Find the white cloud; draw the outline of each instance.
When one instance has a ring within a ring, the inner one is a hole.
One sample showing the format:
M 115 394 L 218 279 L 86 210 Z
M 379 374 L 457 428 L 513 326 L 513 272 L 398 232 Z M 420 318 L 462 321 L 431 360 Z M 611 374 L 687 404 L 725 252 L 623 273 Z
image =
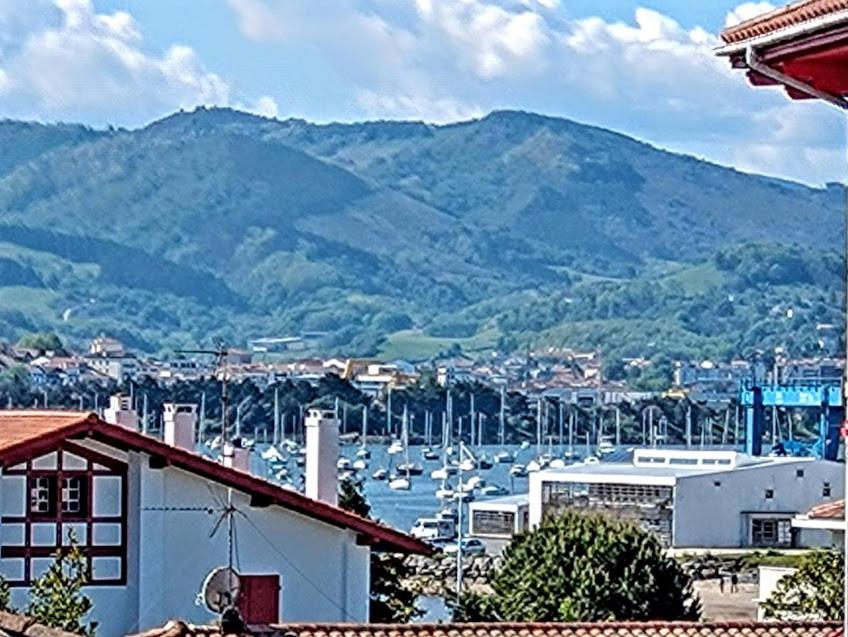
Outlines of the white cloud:
M 774 10 L 777 7 L 770 2 L 747 2 L 728 12 L 725 22 L 725 27 L 732 27 L 742 22 L 763 14 Z
M 277 102 L 271 96 L 262 96 L 251 106 L 238 105 L 240 109 L 249 111 L 268 118 L 276 118 L 279 114 L 279 108 Z
M 239 19 L 239 27 L 246 36 L 254 40 L 267 40 L 285 37 L 286 31 L 283 23 L 262 0 L 228 0 L 228 3 L 236 13 Z
M 686 28 L 671 16 L 646 8 L 636 8 L 631 21 L 609 21 L 600 17 L 572 18 L 566 14 L 567 3 L 549 0 L 338 0 L 303 3 L 286 0 L 229 0 L 245 38 L 266 42 L 304 43 L 321 52 L 367 117 L 452 121 L 499 108 L 519 108 L 564 115 L 626 132 L 676 150 L 698 149 L 709 158 L 765 173 L 819 181 L 843 176 L 841 164 L 827 166 L 825 159 L 841 148 L 841 137 L 826 134 L 842 127 L 840 117 L 817 104 L 791 104 L 779 90 L 756 90 L 747 85 L 744 74 L 730 69 L 726 60 L 715 57 L 717 25 Z M 772 8 L 768 2 L 748 2 L 731 11 L 727 17 L 728 25 Z M 794 159 L 774 161 L 781 148 Z
M 234 102 L 230 85 L 217 74 L 206 69 L 194 50 L 184 45 L 173 45 L 159 55 L 148 52 L 139 26 L 130 14 L 122 11 L 109 14 L 96 12 L 90 0 L 0 0 L 0 90 L 4 89 L 3 116 L 43 119 L 66 119 L 102 123 L 137 124 L 177 109 L 203 105 L 226 105 Z M 272 110 L 267 98 L 257 103 L 265 111 Z

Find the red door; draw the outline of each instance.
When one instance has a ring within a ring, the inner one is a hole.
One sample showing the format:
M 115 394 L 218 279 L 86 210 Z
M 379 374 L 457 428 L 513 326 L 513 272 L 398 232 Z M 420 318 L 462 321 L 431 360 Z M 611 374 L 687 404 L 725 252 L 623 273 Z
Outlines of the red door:
M 238 605 L 243 621 L 248 624 L 273 624 L 279 622 L 279 602 L 280 580 L 279 575 L 240 575 L 241 591 Z

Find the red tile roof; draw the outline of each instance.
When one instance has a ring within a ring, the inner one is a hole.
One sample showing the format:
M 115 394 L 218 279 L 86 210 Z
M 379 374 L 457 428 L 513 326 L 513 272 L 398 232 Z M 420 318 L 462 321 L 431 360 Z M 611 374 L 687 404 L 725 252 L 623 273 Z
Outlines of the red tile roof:
M 247 473 L 227 467 L 189 451 L 166 444 L 160 440 L 120 426 L 107 423 L 94 414 L 74 412 L 38 411 L 0 411 L 0 464 L 7 466 L 17 464 L 30 457 L 46 453 L 68 438 L 89 437 L 115 447 L 145 453 L 167 464 L 199 475 L 250 495 L 259 504 L 273 504 L 335 526 L 355 531 L 367 542 L 379 549 L 407 553 L 429 554 L 433 551 L 427 544 L 389 527 L 361 517 L 326 503 L 315 500 Z
M 2 411 L 0 415 L 2 426 L 0 426 L 0 454 L 5 450 L 12 449 L 21 444 L 30 442 L 42 438 L 48 438 L 57 432 L 71 426 L 76 425 L 88 416 L 84 414 L 62 411 Z
M 0 611 L 0 634 L 9 637 L 78 637 L 77 633 L 72 633 L 61 629 L 50 627 L 37 621 L 30 617 L 25 615 Z
M 811 509 L 805 514 L 808 519 L 835 519 L 839 520 L 844 519 L 845 513 L 845 501 L 843 500 L 824 503 L 817 505 Z
M 651 622 L 576 623 L 487 623 L 465 624 L 411 624 L 407 625 L 375 624 L 296 624 L 250 627 L 249 635 L 289 637 L 835 637 L 841 634 L 841 624 L 833 622 Z M 193 626 L 180 622 L 170 622 L 163 627 L 142 633 L 136 637 L 217 637 L 221 635 L 219 628 L 214 626 Z
M 802 0 L 745 21 L 722 31 L 720 36 L 724 42 L 729 44 L 742 42 L 835 13 L 848 10 L 848 0 Z

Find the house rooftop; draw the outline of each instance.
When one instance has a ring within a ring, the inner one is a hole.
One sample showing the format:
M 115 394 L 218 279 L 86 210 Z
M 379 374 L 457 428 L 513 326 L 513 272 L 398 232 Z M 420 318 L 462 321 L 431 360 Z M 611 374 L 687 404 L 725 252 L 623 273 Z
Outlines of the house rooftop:
M 312 499 L 253 475 L 225 466 L 187 450 L 169 445 L 158 439 L 121 426 L 107 423 L 93 413 L 59 411 L 11 410 L 0 412 L 0 466 L 7 467 L 52 450 L 61 442 L 68 439 L 88 438 L 125 450 L 145 453 L 159 466 L 173 466 L 250 495 L 256 506 L 275 505 L 325 523 L 356 532 L 362 541 L 378 549 L 404 553 L 430 554 L 433 550 L 427 544 L 382 524 L 366 519 L 327 503 Z
M 292 637 L 835 637 L 841 634 L 841 623 L 830 622 L 653 622 L 545 623 L 396 624 L 296 624 L 268 626 L 251 626 L 245 635 Z M 163 627 L 142 633 L 135 637 L 217 637 L 222 634 L 218 626 L 194 626 L 173 620 Z
M 61 629 L 51 627 L 41 623 L 31 617 L 25 615 L 0 611 L 0 635 L 8 637 L 79 637 L 76 633 L 72 633 Z
M 788 29 L 848 10 L 848 0 L 802 0 L 760 15 L 725 29 L 721 33 L 722 40 L 728 44 L 741 42 L 764 36 Z
M 636 479 L 643 478 L 654 478 L 672 480 L 694 475 L 708 475 L 778 464 L 793 464 L 813 461 L 813 458 L 777 457 L 755 457 L 733 451 L 708 451 L 673 449 L 634 449 L 619 460 L 590 463 L 583 462 L 556 469 L 545 469 L 542 473 L 546 475 L 583 477 L 626 476 Z
M 835 519 L 840 520 L 844 519 L 845 513 L 845 500 L 839 500 L 832 502 L 828 502 L 817 505 L 811 509 L 806 513 L 806 517 L 813 519 Z

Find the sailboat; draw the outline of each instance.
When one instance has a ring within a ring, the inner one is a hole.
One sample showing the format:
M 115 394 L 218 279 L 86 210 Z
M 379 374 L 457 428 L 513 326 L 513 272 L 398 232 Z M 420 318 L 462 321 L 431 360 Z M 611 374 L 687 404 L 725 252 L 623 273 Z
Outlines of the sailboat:
M 404 455 L 404 463 L 398 466 L 398 474 L 389 483 L 389 488 L 396 490 L 410 490 L 411 483 L 409 470 L 410 466 L 408 442 L 408 415 L 406 406 L 404 408 L 402 427 L 402 448 Z M 401 475 L 402 471 L 406 475 Z
M 429 461 L 438 460 L 439 456 L 437 452 L 429 447 L 422 450 L 422 456 L 424 460 Z
M 284 457 L 277 447 L 273 446 L 269 446 L 268 448 L 261 452 L 260 456 L 263 460 L 271 462 L 276 461 L 283 461 Z
M 455 492 L 454 490 L 447 481 L 447 479 L 444 479 L 441 485 L 435 492 L 436 497 L 443 500 L 450 499 L 454 498 Z
M 463 471 L 473 471 L 477 469 L 478 463 L 477 459 L 465 445 L 460 445 L 460 457 L 459 468 Z
M 367 406 L 363 406 L 362 417 L 362 424 L 360 448 L 356 452 L 356 457 L 363 460 L 368 460 L 371 456 L 370 452 L 367 447 L 367 423 L 368 417 Z

